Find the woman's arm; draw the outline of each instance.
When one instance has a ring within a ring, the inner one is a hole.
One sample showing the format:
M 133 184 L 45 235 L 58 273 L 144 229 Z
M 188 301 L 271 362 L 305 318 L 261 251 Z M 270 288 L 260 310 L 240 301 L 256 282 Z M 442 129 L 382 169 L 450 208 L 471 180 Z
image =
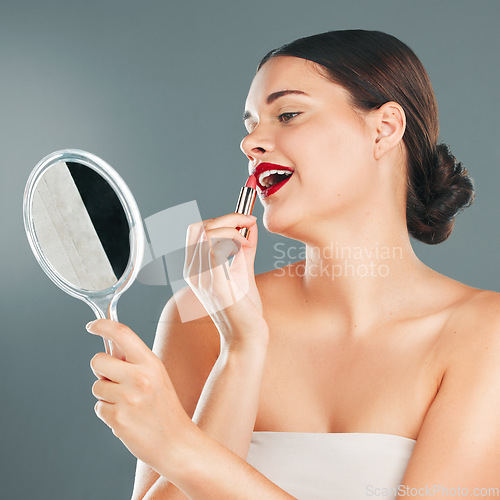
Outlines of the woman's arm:
M 233 213 L 191 225 L 187 232 L 183 276 L 189 286 L 170 300 L 162 316 L 155 341 L 154 351 L 162 360 L 187 413 L 202 430 L 241 457 L 246 459 L 256 418 L 269 334 L 268 327 L 263 317 L 262 305 L 253 270 L 258 234 L 255 218 Z M 141 497 L 143 492 L 149 491 L 148 498 L 160 493 L 169 498 L 184 498 L 166 478 L 156 477 L 142 464 L 138 463 L 135 492 Z M 205 362 L 199 365 L 206 376 L 199 376 L 198 361 L 206 359 L 206 351 L 212 354 L 215 343 L 218 347 L 217 359 L 207 379 Z M 250 228 L 248 240 L 237 231 L 237 226 Z M 235 255 L 231 266 L 227 268 L 227 260 L 230 255 Z M 200 379 L 205 387 L 200 397 Z M 201 337 L 215 338 L 211 344 Z M 178 311 L 182 311 L 182 319 L 188 322 L 183 325 Z M 191 411 L 196 406 L 196 413 Z
M 241 458 L 207 435 L 195 426 L 190 436 L 183 439 L 185 447 L 183 453 L 178 455 L 179 461 L 175 465 L 170 457 L 165 460 L 165 470 L 160 472 L 171 479 L 176 485 L 189 499 L 212 500 L 229 499 L 233 500 L 278 499 L 292 499 L 296 498 L 281 489 L 260 473 Z M 159 494 L 151 497 L 159 499 L 170 498 Z
M 251 440 L 257 412 L 264 365 L 267 348 L 263 343 L 246 344 L 244 348 L 230 348 L 225 343 L 214 365 L 212 360 L 213 346 L 219 344 L 219 335 L 211 319 L 207 316 L 199 320 L 183 324 L 178 316 L 176 304 L 182 301 L 181 307 L 203 308 L 190 289 L 184 289 L 168 302 L 160 319 L 153 351 L 164 363 L 168 373 L 185 410 L 199 428 L 240 457 L 246 460 Z M 133 499 L 186 499 L 185 495 L 172 483 L 158 474 L 145 464 L 139 461 L 137 467 Z M 207 380 L 206 372 L 211 372 Z
M 241 458 L 201 430 L 187 415 L 182 407 L 162 362 L 154 355 L 134 332 L 124 325 L 108 320 L 98 320 L 87 326 L 88 330 L 114 342 L 124 354 L 125 360 L 117 359 L 106 353 L 99 353 L 92 359 L 91 366 L 98 378 L 92 390 L 97 398 L 96 413 L 135 456 L 147 463 L 159 474 L 170 481 L 189 498 L 202 499 L 293 498 L 254 469 Z M 158 494 L 157 498 L 165 498 L 164 494 Z
M 489 293 L 474 304 L 468 306 L 452 326 L 453 338 L 448 365 L 438 393 L 428 411 L 420 431 L 414 450 L 403 479 L 399 498 L 406 498 L 417 493 L 422 497 L 467 497 L 466 490 L 470 498 L 500 497 L 500 294 Z

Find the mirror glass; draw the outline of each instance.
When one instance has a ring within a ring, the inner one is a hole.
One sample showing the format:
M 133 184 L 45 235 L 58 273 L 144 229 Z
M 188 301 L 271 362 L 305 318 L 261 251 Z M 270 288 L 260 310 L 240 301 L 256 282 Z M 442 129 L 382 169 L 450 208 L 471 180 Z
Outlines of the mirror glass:
M 116 305 L 118 298 L 133 282 L 141 266 L 144 247 L 144 234 L 141 217 L 134 199 L 126 184 L 112 167 L 93 154 L 79 150 L 63 150 L 52 153 L 41 160 L 33 170 L 26 185 L 23 206 L 25 228 L 32 250 L 43 270 L 64 291 L 88 303 L 98 318 L 117 320 Z M 108 352 L 112 350 L 110 345 L 106 345 Z
M 34 229 L 40 248 L 55 271 L 71 284 L 84 290 L 95 291 L 111 288 L 124 273 L 130 256 L 129 230 L 125 212 L 116 194 L 107 182 L 95 171 L 80 163 L 60 161 L 47 168 L 34 189 L 32 213 Z

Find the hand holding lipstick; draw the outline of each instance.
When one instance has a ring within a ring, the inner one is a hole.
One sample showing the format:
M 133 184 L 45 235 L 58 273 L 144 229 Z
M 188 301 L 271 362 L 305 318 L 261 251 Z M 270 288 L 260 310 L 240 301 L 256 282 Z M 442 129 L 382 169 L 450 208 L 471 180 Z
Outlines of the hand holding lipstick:
M 232 213 L 191 225 L 188 230 L 184 274 L 184 278 L 209 314 L 229 347 L 242 346 L 256 342 L 268 344 L 268 328 L 263 316 L 262 304 L 255 280 L 254 264 L 258 235 L 255 217 L 241 213 Z M 237 210 L 249 213 L 255 200 L 255 190 L 251 183 L 256 179 L 252 176 L 241 191 Z M 233 263 L 229 266 L 228 257 L 234 255 Z M 247 232 L 247 239 L 239 232 Z

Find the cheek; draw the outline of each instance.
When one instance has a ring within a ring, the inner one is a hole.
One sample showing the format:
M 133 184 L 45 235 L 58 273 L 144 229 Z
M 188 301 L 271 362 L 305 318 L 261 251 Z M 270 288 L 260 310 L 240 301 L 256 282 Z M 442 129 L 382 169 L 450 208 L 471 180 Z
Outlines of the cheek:
M 307 140 L 295 137 L 295 144 L 303 144 L 298 150 L 301 158 L 297 158 L 298 167 L 304 173 L 300 178 L 304 196 L 308 199 L 313 198 L 316 216 L 329 216 L 333 211 L 337 211 L 365 199 L 376 181 L 375 176 L 375 165 L 370 161 L 371 147 L 368 138 L 356 124 L 343 122 L 341 126 L 334 126 L 330 123 L 307 130 Z M 330 129 L 330 134 L 324 131 Z
M 340 167 L 349 167 L 351 170 L 353 165 L 366 161 L 367 147 L 366 138 L 363 130 L 357 122 L 347 120 L 333 123 L 324 123 L 323 130 L 327 130 L 330 132 L 322 134 L 323 138 L 321 146 L 324 151 L 333 162 Z
M 370 151 L 367 140 L 357 123 L 347 122 L 318 121 L 298 127 L 285 134 L 278 146 L 295 166 L 299 169 L 300 181 L 307 185 L 311 183 L 318 184 L 318 178 L 325 185 L 338 185 L 368 174 Z

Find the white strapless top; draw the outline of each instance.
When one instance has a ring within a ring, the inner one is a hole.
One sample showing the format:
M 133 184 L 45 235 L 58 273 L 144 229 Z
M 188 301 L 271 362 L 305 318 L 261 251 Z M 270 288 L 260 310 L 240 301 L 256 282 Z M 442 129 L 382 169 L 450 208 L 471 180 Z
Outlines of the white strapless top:
M 247 458 L 247 462 L 286 492 L 300 500 L 360 500 L 371 497 L 377 499 L 395 499 L 416 441 L 412 439 L 395 435 L 376 433 L 316 433 L 272 432 L 254 431 Z

